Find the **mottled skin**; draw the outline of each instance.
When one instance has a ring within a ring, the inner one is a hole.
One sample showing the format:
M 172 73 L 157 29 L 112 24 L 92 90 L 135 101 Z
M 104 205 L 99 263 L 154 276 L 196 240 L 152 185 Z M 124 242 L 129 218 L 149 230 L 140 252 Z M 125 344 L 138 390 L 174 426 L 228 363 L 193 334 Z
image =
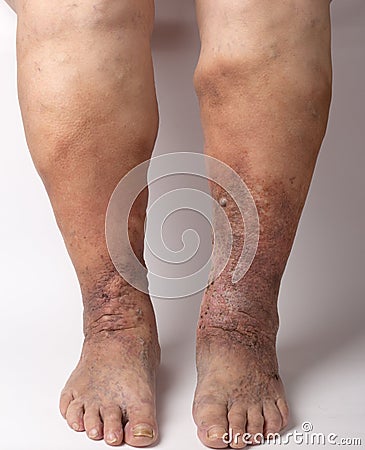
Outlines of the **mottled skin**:
M 116 272 L 109 258 L 104 235 L 105 214 L 109 198 L 119 180 L 134 166 L 150 157 L 157 134 L 158 120 L 150 46 L 154 9 L 153 0 L 94 0 L 90 2 L 60 0 L 56 3 L 43 0 L 8 0 L 18 15 L 17 45 L 19 97 L 27 141 L 36 167 L 45 185 L 59 226 L 79 280 L 83 299 L 85 340 L 80 361 L 62 391 L 60 408 L 69 425 L 77 431 L 85 431 L 91 439 L 104 439 L 109 445 L 120 445 L 123 440 L 134 447 L 156 443 L 158 436 L 155 407 L 155 376 L 160 356 L 154 312 L 149 298 L 126 284 Z M 221 436 L 231 427 L 234 433 L 262 433 L 281 431 L 288 423 L 288 408 L 279 374 L 275 345 L 278 326 L 277 301 L 281 279 L 292 244 L 326 126 L 331 93 L 329 0 L 195 0 L 202 47 L 194 82 L 200 105 L 206 152 L 232 166 L 248 185 L 256 202 L 260 220 L 260 239 L 257 255 L 247 275 L 234 286 L 230 280 L 244 239 L 243 225 L 231 198 L 213 185 L 213 195 L 225 209 L 233 229 L 234 244 L 230 261 L 222 274 L 204 293 L 197 333 L 197 359 L 198 377 L 193 412 L 200 439 L 207 447 L 226 448 Z M 143 229 L 147 196 L 144 192 L 135 206 L 130 219 L 130 238 L 136 254 L 143 261 Z M 233 447 L 243 447 L 238 441 Z
M 214 448 L 227 447 L 221 438 L 229 428 L 235 433 L 265 434 L 279 432 L 288 424 L 288 408 L 282 382 L 279 375 L 276 353 L 276 336 L 279 324 L 277 306 L 280 283 L 291 248 L 314 168 L 317 155 L 326 129 L 331 92 L 330 24 L 328 0 L 249 0 L 241 2 L 222 0 L 196 0 L 202 47 L 194 80 L 200 104 L 206 153 L 227 163 L 242 177 L 255 199 L 260 221 L 260 238 L 256 257 L 245 277 L 233 286 L 231 278 L 243 245 L 244 229 L 239 212 L 229 196 L 216 186 L 212 186 L 213 197 L 218 201 L 225 196 L 224 208 L 232 227 L 233 237 L 233 250 L 227 266 L 221 275 L 204 293 L 197 333 L 197 359 L 198 379 L 193 410 L 199 436 L 203 443 Z M 231 447 L 243 447 L 245 443 L 238 439 Z
M 122 283 L 118 274 L 113 277 L 102 296 L 89 300 L 85 308 L 84 321 L 85 340 L 80 361 L 63 390 L 60 405 L 61 411 L 72 428 L 77 431 L 87 431 L 90 438 L 97 439 L 104 437 L 109 444 L 118 446 L 124 440 L 131 445 L 138 446 L 148 445 L 158 437 L 158 430 L 155 415 L 155 374 L 160 358 L 160 350 L 158 345 L 154 314 L 147 296 Z
M 86 432 L 91 439 L 104 439 L 109 445 L 119 445 L 124 441 L 133 446 L 148 446 L 158 439 L 155 405 L 155 376 L 159 358 L 159 349 L 155 319 L 149 297 L 133 289 L 119 276 L 110 260 L 105 240 L 105 214 L 110 196 L 120 179 L 133 167 L 150 157 L 157 133 L 158 119 L 150 46 L 150 39 L 153 26 L 154 6 L 152 1 L 94 0 L 90 2 L 61 0 L 56 3 L 43 0 L 19 0 L 16 5 L 18 17 L 17 42 L 19 97 L 27 140 L 32 157 L 49 195 L 55 215 L 80 283 L 84 307 L 84 324 L 85 340 L 80 360 L 62 392 L 60 403 L 61 412 L 73 429 Z M 132 246 L 142 262 L 143 251 L 143 230 L 147 197 L 145 191 L 138 200 L 130 217 L 129 229 Z

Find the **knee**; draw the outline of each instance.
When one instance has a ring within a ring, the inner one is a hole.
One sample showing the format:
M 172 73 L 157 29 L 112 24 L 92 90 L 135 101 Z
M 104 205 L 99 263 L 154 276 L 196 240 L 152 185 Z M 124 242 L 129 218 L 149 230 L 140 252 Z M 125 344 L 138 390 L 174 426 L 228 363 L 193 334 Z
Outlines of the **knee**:
M 149 37 L 152 31 L 154 11 L 152 0 L 144 2 L 129 0 L 94 0 L 90 3 L 79 0 L 60 0 L 55 4 L 46 0 L 17 0 L 18 27 L 28 42 L 41 41 L 49 39 L 59 39 L 79 37 L 88 33 L 108 32 L 113 31 L 121 33 L 131 31 L 143 34 Z M 92 45 L 92 36 L 90 36 L 90 45 Z
M 223 52 L 219 55 L 206 55 L 200 58 L 199 62 L 195 70 L 193 79 L 195 90 L 199 100 L 208 102 L 210 106 L 221 106 L 229 101 L 232 94 L 238 93 L 237 89 L 238 85 L 244 86 L 248 81 L 250 74 L 249 63 L 246 58 L 242 54 L 237 58 Z
M 45 93 L 41 95 L 31 93 L 29 99 L 22 93 L 20 100 L 26 139 L 34 164 L 46 187 L 54 184 L 57 177 L 65 179 L 87 178 L 90 182 L 108 173 L 111 178 L 114 172 L 120 172 L 125 167 L 132 168 L 132 165 L 143 161 L 150 156 L 156 139 L 159 120 L 157 106 L 153 97 L 133 100 L 134 92 L 130 82 L 125 81 L 122 88 L 109 91 L 108 86 L 90 88 L 83 83 L 74 89 L 67 81 L 61 88 L 45 84 Z M 49 96 L 49 100 L 44 99 L 45 94 Z M 131 94 L 127 92 L 129 87 Z
M 194 73 L 194 85 L 196 93 L 200 102 L 211 108 L 230 107 L 234 99 L 239 100 L 243 103 L 253 101 L 261 102 L 276 95 L 288 100 L 309 101 L 325 105 L 329 105 L 331 94 L 332 75 L 330 62 L 326 61 L 309 61 L 306 67 L 298 68 L 294 61 L 290 62 L 276 61 L 277 56 L 273 53 L 260 49 L 254 52 L 238 52 L 234 55 L 228 52 L 215 55 L 201 57 Z
M 314 8 L 314 3 L 303 0 L 294 0 L 284 3 L 277 0 L 267 3 L 267 10 L 263 11 L 262 2 L 251 1 L 238 3 L 229 10 L 229 17 L 223 21 L 219 15 L 212 20 L 211 29 L 204 29 L 201 54 L 194 76 L 194 84 L 198 97 L 202 100 L 209 99 L 209 105 L 219 105 L 229 102 L 232 96 L 244 98 L 266 98 L 275 94 L 285 97 L 320 98 L 327 102 L 331 89 L 330 24 L 325 0 L 317 3 L 322 5 Z
M 22 5 L 18 8 L 18 92 L 27 142 L 37 169 L 44 181 L 60 170 L 72 172 L 74 167 L 86 161 L 90 165 L 119 164 L 121 152 L 130 147 L 133 160 L 144 159 L 153 146 L 157 134 L 158 115 L 154 92 L 152 72 L 142 61 L 148 61 L 150 56 L 149 41 L 153 15 L 152 1 L 113 0 L 73 1 L 61 0 L 56 5 L 46 0 L 21 0 Z
M 130 132 L 126 128 L 112 131 L 92 130 L 87 131 L 78 129 L 74 126 L 62 126 L 54 124 L 49 135 L 34 138 L 32 129 L 27 135 L 27 141 L 34 165 L 47 190 L 53 187 L 64 186 L 65 182 L 73 183 L 77 180 L 82 180 L 89 186 L 104 180 L 105 184 L 119 182 L 120 174 L 126 172 L 149 157 L 153 149 L 156 136 L 154 130 L 133 128 L 132 137 L 122 135 Z
M 99 97 L 100 106 L 88 105 L 86 100 L 81 103 L 76 102 L 72 99 L 62 102 L 59 112 L 57 106 L 47 105 L 47 109 L 43 112 L 32 115 L 23 112 L 23 122 L 27 142 L 35 167 L 46 185 L 56 176 L 67 178 L 75 178 L 81 173 L 91 181 L 96 177 L 112 174 L 143 161 L 149 157 L 154 147 L 158 129 L 158 116 L 157 107 L 143 109 L 126 107 L 122 109 L 104 100 Z

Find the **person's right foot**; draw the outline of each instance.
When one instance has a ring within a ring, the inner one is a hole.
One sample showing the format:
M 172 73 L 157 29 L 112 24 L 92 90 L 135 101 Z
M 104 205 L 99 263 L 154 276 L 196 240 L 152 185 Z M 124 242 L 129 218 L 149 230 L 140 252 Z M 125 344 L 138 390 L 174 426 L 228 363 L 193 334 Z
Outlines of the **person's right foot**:
M 151 303 L 147 295 L 141 293 L 129 287 L 125 295 L 107 300 L 102 306 L 85 310 L 85 338 L 81 358 L 62 391 L 60 402 L 60 410 L 70 427 L 76 431 L 86 431 L 89 438 L 96 440 L 104 438 L 107 444 L 116 446 L 124 442 L 135 447 L 146 446 L 155 443 L 158 438 L 155 405 L 155 377 L 160 355 L 155 319 Z

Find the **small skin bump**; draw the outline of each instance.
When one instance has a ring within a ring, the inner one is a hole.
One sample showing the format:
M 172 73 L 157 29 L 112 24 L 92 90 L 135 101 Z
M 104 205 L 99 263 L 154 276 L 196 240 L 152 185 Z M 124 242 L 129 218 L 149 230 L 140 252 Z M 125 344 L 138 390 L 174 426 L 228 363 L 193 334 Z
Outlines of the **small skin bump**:
M 205 292 L 202 308 L 210 304 L 210 314 L 200 319 L 197 344 L 198 382 L 195 398 L 197 406 L 194 416 L 204 443 L 210 443 L 201 424 L 214 425 L 225 423 L 227 416 L 223 406 L 234 404 L 246 423 L 246 430 L 263 431 L 263 425 L 270 417 L 264 412 L 263 403 L 269 399 L 271 404 L 285 398 L 284 388 L 278 374 L 275 342 L 278 325 L 277 300 L 281 279 L 292 244 L 303 204 L 314 161 L 325 126 L 328 104 L 330 68 L 329 54 L 328 11 L 323 14 L 322 2 L 300 2 L 301 8 L 293 8 L 293 2 L 267 2 L 268 10 L 263 12 L 255 2 L 236 2 L 238 14 L 251 24 L 250 16 L 259 18 L 247 40 L 244 32 L 239 40 L 249 46 L 258 42 L 254 37 L 258 35 L 260 44 L 244 61 L 230 57 L 241 50 L 234 41 L 230 39 L 229 53 L 221 43 L 221 33 L 206 44 L 204 57 L 200 61 L 195 82 L 201 107 L 207 154 L 218 158 L 234 169 L 246 183 L 255 201 L 260 221 L 260 239 L 255 259 L 243 279 L 232 286 L 231 275 L 239 259 L 245 240 L 243 220 L 229 193 L 212 184 L 213 199 L 223 208 L 232 229 L 233 244 L 229 260 L 213 288 Z M 283 425 L 287 420 L 287 404 L 283 399 L 280 409 Z M 315 63 L 321 69 L 317 76 L 311 66 Z M 229 199 L 228 204 L 220 203 L 225 193 Z M 216 52 L 221 52 L 223 58 L 217 63 Z M 204 29 L 210 38 L 215 33 Z M 206 400 L 213 392 L 215 398 Z M 296 82 L 288 84 L 288 79 Z M 208 62 L 204 70 L 204 61 Z

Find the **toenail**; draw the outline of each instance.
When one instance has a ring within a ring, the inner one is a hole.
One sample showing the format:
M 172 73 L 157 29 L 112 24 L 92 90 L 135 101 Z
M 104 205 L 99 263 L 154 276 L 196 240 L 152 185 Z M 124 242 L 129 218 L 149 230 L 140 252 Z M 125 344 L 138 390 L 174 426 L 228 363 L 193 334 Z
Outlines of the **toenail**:
M 133 431 L 133 436 L 136 437 L 144 437 L 151 438 L 151 440 L 154 436 L 154 430 L 148 425 L 141 424 L 136 426 L 135 426 L 132 431 Z
M 98 430 L 96 429 L 92 429 L 91 431 L 90 429 L 89 435 L 90 437 L 95 438 L 98 436 Z
M 78 423 L 76 423 L 76 422 L 72 424 L 72 426 L 73 430 L 78 431 L 79 431 L 80 427 Z
M 209 440 L 213 440 L 222 439 L 226 432 L 225 428 L 221 426 L 214 426 L 210 428 L 207 433 L 207 436 Z
M 118 439 L 115 433 L 109 433 L 106 438 L 107 442 L 111 444 L 116 443 Z

